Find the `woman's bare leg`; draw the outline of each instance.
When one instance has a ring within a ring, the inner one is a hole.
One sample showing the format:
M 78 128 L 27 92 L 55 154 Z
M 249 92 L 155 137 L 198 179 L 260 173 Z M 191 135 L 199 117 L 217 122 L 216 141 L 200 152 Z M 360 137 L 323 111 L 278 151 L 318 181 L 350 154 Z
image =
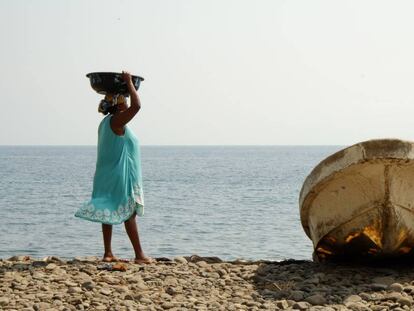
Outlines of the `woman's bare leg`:
M 136 213 L 134 213 L 128 220 L 124 222 L 125 228 L 131 242 L 133 246 L 135 253 L 135 262 L 138 263 L 150 263 L 151 259 L 145 256 L 141 246 L 139 237 L 137 224 L 136 221 Z
M 104 253 L 103 260 L 106 261 L 111 261 L 116 260 L 112 252 L 111 246 L 112 230 L 112 225 L 104 224 L 102 224 L 102 228 L 104 245 Z

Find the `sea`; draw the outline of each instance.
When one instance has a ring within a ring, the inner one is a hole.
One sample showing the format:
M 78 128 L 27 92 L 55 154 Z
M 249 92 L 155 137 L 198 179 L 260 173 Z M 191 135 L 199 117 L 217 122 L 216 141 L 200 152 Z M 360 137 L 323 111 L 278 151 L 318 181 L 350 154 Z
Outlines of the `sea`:
M 341 149 L 341 146 L 141 146 L 143 181 L 145 200 L 145 215 L 137 219 L 142 246 L 146 254 L 151 257 L 200 256 L 216 256 L 226 260 L 260 260 L 311 259 L 313 249 L 311 241 L 305 234 L 300 222 L 299 194 L 305 178 L 315 166 L 327 156 Z M 0 146 L 0 258 L 7 258 L 14 255 L 27 255 L 37 258 L 54 255 L 66 259 L 78 256 L 102 256 L 103 252 L 101 225 L 74 217 L 74 213 L 91 195 L 96 158 L 96 146 Z M 134 258 L 133 250 L 123 225 L 114 225 L 112 243 L 115 256 L 125 258 Z

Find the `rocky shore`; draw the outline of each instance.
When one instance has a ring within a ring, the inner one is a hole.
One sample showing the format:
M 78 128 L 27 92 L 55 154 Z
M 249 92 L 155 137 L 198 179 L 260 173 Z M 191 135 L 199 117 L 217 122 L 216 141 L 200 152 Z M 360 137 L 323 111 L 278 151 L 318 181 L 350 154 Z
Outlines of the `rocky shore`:
M 414 309 L 414 267 L 408 264 L 368 265 L 358 265 L 317 264 L 309 261 L 297 261 L 291 260 L 279 262 L 258 261 L 254 262 L 240 261 L 224 262 L 214 257 L 200 257 L 194 255 L 190 257 L 161 258 L 149 265 L 103 263 L 97 258 L 76 258 L 72 260 L 63 260 L 56 257 L 48 257 L 41 260 L 32 259 L 26 256 L 17 256 L 4 260 L 0 260 L 0 310 L 183 310 L 393 310 L 397 311 Z

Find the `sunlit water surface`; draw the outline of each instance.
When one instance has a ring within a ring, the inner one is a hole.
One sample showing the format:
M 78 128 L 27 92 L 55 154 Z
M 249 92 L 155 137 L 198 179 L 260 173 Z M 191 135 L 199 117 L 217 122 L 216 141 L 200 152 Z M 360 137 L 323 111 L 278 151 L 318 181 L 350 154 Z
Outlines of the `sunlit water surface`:
M 286 258 L 311 259 L 312 244 L 301 227 L 298 202 L 299 193 L 304 180 L 314 166 L 327 156 L 341 148 L 333 146 L 292 147 L 276 146 L 245 146 L 167 147 L 145 146 L 141 148 L 146 209 L 144 217 L 137 219 L 143 246 L 147 254 L 154 257 L 167 257 L 196 254 L 203 256 L 216 256 L 230 260 L 235 258 L 280 260 Z M 26 254 L 36 257 L 51 255 L 65 257 L 102 255 L 101 225 L 76 218 L 72 215 L 82 203 L 90 197 L 96 158 L 96 146 L 0 146 L 0 259 L 19 254 Z M 133 257 L 132 248 L 122 225 L 114 226 L 113 248 L 116 255 L 123 257 Z

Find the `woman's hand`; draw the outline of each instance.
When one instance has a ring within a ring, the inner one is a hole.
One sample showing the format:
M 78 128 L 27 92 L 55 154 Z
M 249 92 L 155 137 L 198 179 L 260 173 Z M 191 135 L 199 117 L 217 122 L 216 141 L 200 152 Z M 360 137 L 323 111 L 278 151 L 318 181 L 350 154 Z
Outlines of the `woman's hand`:
M 130 73 L 126 71 L 122 71 L 122 79 L 123 79 L 125 83 L 130 84 L 128 83 L 132 83 L 132 78 Z
M 132 80 L 132 78 L 131 74 L 127 71 L 122 71 L 122 78 L 126 84 L 130 95 L 136 93 L 136 90 L 134 84 Z

